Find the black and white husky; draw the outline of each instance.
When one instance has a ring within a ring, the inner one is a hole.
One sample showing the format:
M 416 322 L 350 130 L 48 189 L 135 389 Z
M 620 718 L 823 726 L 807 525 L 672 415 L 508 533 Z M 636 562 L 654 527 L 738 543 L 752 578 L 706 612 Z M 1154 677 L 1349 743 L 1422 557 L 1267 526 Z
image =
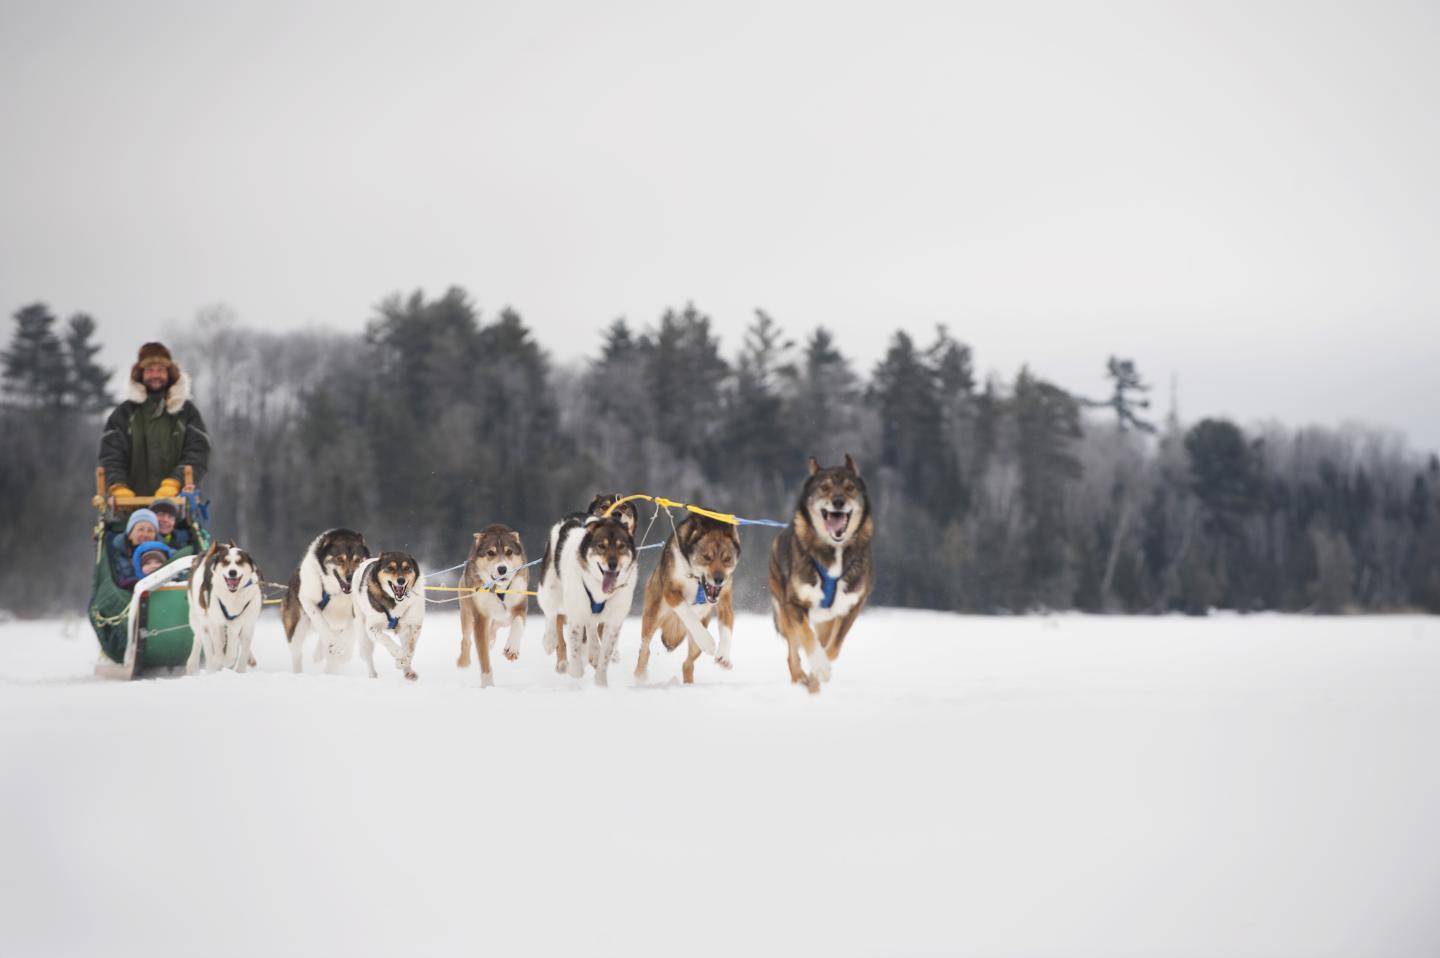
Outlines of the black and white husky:
M 394 657 L 398 669 L 411 681 L 419 678 L 413 668 L 413 658 L 425 612 L 425 600 L 417 561 L 406 552 L 383 552 L 362 564 L 356 574 L 353 606 L 362 658 L 372 679 L 378 677 L 372 658 L 375 644 L 383 645 Z
M 545 617 L 544 650 L 556 653 L 556 670 L 581 678 L 587 661 L 594 667 L 596 684 L 606 686 L 608 669 L 623 622 L 630 609 L 638 580 L 638 566 L 631 528 L 621 518 L 575 514 L 554 525 L 550 531 L 537 600 Z
M 349 658 L 353 650 L 353 577 L 359 566 L 371 555 L 362 535 L 351 530 L 338 528 L 322 533 L 307 547 L 298 568 L 291 578 L 281 608 L 282 621 L 292 656 L 292 671 L 301 673 L 304 640 L 313 628 L 319 637 L 315 652 L 315 661 L 327 660 L 327 671 L 332 671 Z
M 251 663 L 251 643 L 263 601 L 260 570 L 248 553 L 233 543 L 215 544 L 193 564 L 188 588 L 189 620 L 194 636 L 186 673 L 193 673 L 198 669 L 202 648 L 205 654 L 206 666 L 211 672 L 225 666 L 243 674 Z

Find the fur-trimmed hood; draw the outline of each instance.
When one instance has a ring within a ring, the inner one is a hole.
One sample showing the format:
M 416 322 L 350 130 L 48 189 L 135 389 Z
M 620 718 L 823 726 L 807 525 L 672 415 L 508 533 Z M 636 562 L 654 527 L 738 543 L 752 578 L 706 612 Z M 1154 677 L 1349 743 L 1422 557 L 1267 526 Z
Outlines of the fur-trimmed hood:
M 191 379 L 188 373 L 181 371 L 176 382 L 167 389 L 164 404 L 166 412 L 172 415 L 177 414 L 192 397 Z M 142 383 L 132 380 L 127 383 L 126 400 L 142 405 L 148 398 L 148 391 Z

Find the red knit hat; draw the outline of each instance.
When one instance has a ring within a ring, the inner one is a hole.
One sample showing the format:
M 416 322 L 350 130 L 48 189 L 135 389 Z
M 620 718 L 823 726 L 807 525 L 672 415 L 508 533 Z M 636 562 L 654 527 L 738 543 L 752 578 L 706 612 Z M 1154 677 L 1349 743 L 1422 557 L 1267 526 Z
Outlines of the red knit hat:
M 145 367 L 152 365 L 164 365 L 169 371 L 169 384 L 173 385 L 179 378 L 179 367 L 173 360 L 169 351 L 164 345 L 158 342 L 147 342 L 140 347 L 137 361 L 131 370 L 131 379 L 136 382 L 142 382 L 142 372 Z

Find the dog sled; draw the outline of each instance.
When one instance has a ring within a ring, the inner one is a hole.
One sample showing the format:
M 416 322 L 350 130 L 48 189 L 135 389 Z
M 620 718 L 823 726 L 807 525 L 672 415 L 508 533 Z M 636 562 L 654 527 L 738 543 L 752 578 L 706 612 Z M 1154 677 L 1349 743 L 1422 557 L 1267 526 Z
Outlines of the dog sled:
M 193 645 L 186 581 L 195 556 L 204 553 L 211 544 L 210 533 L 205 529 L 191 470 L 187 465 L 176 528 L 189 532 L 191 543 L 175 550 L 167 564 L 141 579 L 130 591 L 115 581 L 112 559 L 113 539 L 124 534 L 129 513 L 155 503 L 155 497 L 118 498 L 106 495 L 104 469 L 96 469 L 97 493 L 92 502 L 100 514 L 95 530 L 96 556 L 89 616 L 103 655 L 95 670 L 97 675 L 126 679 L 155 674 L 184 674 Z

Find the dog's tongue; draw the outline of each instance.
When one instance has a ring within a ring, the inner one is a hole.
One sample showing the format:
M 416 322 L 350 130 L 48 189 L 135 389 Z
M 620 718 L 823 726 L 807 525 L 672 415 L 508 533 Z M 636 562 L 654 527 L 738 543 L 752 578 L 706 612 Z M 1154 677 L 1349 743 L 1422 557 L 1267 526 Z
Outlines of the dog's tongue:
M 825 522 L 827 527 L 827 531 L 833 536 L 837 537 L 843 534 L 848 523 L 849 514 L 830 512 L 825 515 Z
M 608 570 L 603 572 L 602 577 L 602 588 L 604 592 L 608 594 L 614 590 L 618 577 L 618 572 Z

